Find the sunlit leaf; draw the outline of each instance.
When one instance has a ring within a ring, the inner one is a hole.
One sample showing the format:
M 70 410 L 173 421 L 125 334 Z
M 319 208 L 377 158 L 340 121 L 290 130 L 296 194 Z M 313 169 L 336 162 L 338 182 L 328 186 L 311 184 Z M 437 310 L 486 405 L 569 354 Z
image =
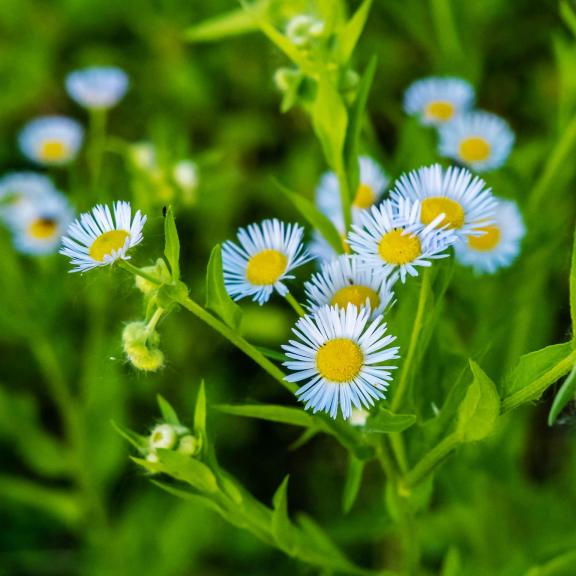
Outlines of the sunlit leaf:
M 173 280 L 178 281 L 180 277 L 180 268 L 179 264 L 180 252 L 180 244 L 172 207 L 169 206 L 166 211 L 165 218 L 165 248 L 164 252 L 170 268 Z
M 370 10 L 372 4 L 372 0 L 365 0 L 351 18 L 345 25 L 338 35 L 339 53 L 339 57 L 341 62 L 345 63 L 349 61 L 360 37 L 364 29 Z
M 180 422 L 176 412 L 170 404 L 159 394 L 157 396 L 157 400 L 162 416 L 163 420 L 167 423 L 172 425 L 179 426 Z
M 287 554 L 292 555 L 294 550 L 295 543 L 293 529 L 288 514 L 287 491 L 289 477 L 286 476 L 274 495 L 273 499 L 272 532 L 277 543 Z
M 401 432 L 414 425 L 417 419 L 416 415 L 410 414 L 395 414 L 388 410 L 384 409 L 380 409 L 377 413 L 371 414 L 366 423 L 365 429 L 367 432 L 378 433 L 388 433 Z

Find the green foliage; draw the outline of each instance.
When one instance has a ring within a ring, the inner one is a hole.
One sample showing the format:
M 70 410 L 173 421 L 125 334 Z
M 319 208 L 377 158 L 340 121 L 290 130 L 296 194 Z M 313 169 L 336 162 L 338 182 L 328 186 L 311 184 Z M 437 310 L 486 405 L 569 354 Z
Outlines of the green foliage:
M 172 207 L 168 207 L 165 216 L 165 248 L 164 252 L 171 271 L 173 281 L 177 282 L 180 278 L 180 266 L 179 262 L 180 256 L 180 244 L 173 211 Z

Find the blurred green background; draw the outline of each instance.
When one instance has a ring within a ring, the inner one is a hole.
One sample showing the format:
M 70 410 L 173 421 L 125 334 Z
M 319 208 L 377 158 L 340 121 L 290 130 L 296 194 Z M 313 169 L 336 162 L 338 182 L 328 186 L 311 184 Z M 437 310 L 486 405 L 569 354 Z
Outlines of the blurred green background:
M 168 366 L 156 375 L 137 374 L 124 360 L 119 339 L 124 323 L 142 317 L 141 302 L 124 272 L 104 270 L 82 276 L 67 276 L 68 262 L 62 257 L 35 259 L 15 254 L 6 230 L 0 230 L 3 271 L 0 275 L 0 575 L 108 575 L 193 576 L 317 574 L 224 523 L 211 512 L 155 490 L 128 460 L 129 448 L 110 425 L 111 418 L 145 434 L 157 419 L 156 392 L 171 400 L 184 420 L 190 417 L 201 377 L 206 379 L 209 403 L 254 401 L 294 402 L 266 375 L 190 315 L 174 312 L 160 327 Z M 273 176 L 310 198 L 325 165 L 305 115 L 296 109 L 282 116 L 272 74 L 286 60 L 261 34 L 254 33 L 207 43 L 186 43 L 183 32 L 190 26 L 239 7 L 233 0 L 1 0 L 0 11 L 0 173 L 30 168 L 17 150 L 16 135 L 23 124 L 35 115 L 61 113 L 86 121 L 85 115 L 66 95 L 62 80 L 71 69 L 91 64 L 114 64 L 126 70 L 132 80 L 128 96 L 109 116 L 109 132 L 120 142 L 153 141 L 166 161 L 188 157 L 199 163 L 200 183 L 193 205 L 161 192 L 161 185 L 140 182 L 116 149 L 107 154 L 101 196 L 95 199 L 83 182 L 84 165 L 51 174 L 81 212 L 102 199 L 133 199 L 149 216 L 144 243 L 135 257 L 139 264 L 151 264 L 162 251 L 162 205 L 174 201 L 182 246 L 183 277 L 201 300 L 206 265 L 212 245 L 234 235 L 237 227 L 265 217 L 299 218 L 270 182 Z M 364 146 L 392 175 L 437 160 L 431 133 L 405 120 L 401 106 L 403 91 L 412 80 L 435 73 L 462 74 L 476 85 L 480 106 L 506 117 L 517 134 L 518 145 L 507 168 L 486 178 L 497 194 L 523 202 L 552 147 L 576 109 L 576 47 L 554 1 L 514 0 L 452 1 L 455 37 L 442 19 L 446 0 L 376 0 L 355 58 L 360 71 L 374 53 L 380 60 L 369 103 L 370 126 Z M 459 574 L 523 574 L 576 544 L 574 424 L 546 428 L 547 402 L 508 417 L 497 435 L 483 445 L 466 447 L 441 470 L 431 508 L 417 522 L 428 574 L 438 574 L 450 548 L 458 548 Z M 461 271 L 437 343 L 426 359 L 434 366 L 436 351 L 457 356 L 462 339 L 478 354 L 489 337 L 495 339 L 483 367 L 498 375 L 513 356 L 566 339 L 569 326 L 567 277 L 574 211 L 574 156 L 560 166 L 548 202 L 527 221 L 539 229 L 526 242 L 522 269 L 479 281 Z M 294 452 L 287 447 L 299 437 L 293 428 L 213 414 L 209 421 L 222 463 L 266 504 L 286 473 L 291 473 L 290 508 L 309 512 L 362 566 L 394 566 L 398 545 L 382 497 L 382 477 L 369 467 L 357 507 L 346 518 L 340 510 L 347 455 L 326 436 Z M 264 308 L 245 303 L 244 335 L 256 343 L 275 349 L 286 340 L 293 315 L 283 302 L 275 298 Z M 79 427 L 71 436 L 57 399 L 62 382 L 72 391 Z M 287 14 L 312 7 L 311 2 L 284 2 Z M 576 574 L 571 564 L 560 571 L 533 574 Z M 499 342 L 512 343 L 505 358 Z

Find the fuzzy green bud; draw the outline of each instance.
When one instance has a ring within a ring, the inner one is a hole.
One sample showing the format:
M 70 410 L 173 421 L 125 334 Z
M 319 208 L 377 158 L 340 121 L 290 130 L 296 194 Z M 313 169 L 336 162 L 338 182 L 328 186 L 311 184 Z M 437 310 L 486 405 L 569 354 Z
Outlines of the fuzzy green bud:
M 163 258 L 158 258 L 154 266 L 143 267 L 141 270 L 148 275 L 158 280 L 159 283 L 168 283 L 171 279 L 171 275 Z M 145 295 L 147 295 L 158 289 L 158 285 L 157 285 L 142 277 L 135 275 L 135 282 L 136 288 Z
M 156 371 L 164 366 L 164 354 L 157 347 L 159 340 L 159 334 L 154 330 L 150 330 L 145 322 L 132 322 L 125 326 L 122 336 L 123 349 L 128 359 L 133 366 L 140 370 L 153 372 Z
M 200 451 L 200 444 L 199 440 L 195 437 L 191 435 L 186 435 L 181 437 L 177 448 L 178 452 L 183 454 L 192 456 L 196 454 Z

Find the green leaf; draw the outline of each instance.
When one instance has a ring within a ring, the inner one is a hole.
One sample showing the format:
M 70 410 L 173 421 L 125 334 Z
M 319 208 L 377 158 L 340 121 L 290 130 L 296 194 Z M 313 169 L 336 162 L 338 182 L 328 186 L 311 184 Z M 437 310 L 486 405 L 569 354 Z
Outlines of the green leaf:
M 206 280 L 206 308 L 216 313 L 227 325 L 236 330 L 240 324 L 242 316 L 241 308 L 231 299 L 225 287 L 223 272 L 221 246 L 217 244 L 213 249 L 208 264 Z
M 317 96 L 312 109 L 312 117 L 314 129 L 321 143 L 327 163 L 336 174 L 341 174 L 343 167 L 343 155 L 344 145 L 348 123 L 348 113 L 336 86 L 331 80 L 327 73 L 319 75 Z
M 241 8 L 207 20 L 206 20 L 187 29 L 184 34 L 185 40 L 192 42 L 212 42 L 235 36 L 241 35 L 257 31 L 259 27 L 252 14 Z
M 206 402 L 205 385 L 204 380 L 202 380 L 196 401 L 194 416 L 194 432 L 202 438 L 206 438 Z
M 169 206 L 166 211 L 165 218 L 165 248 L 164 252 L 170 268 L 173 280 L 178 281 L 180 277 L 180 269 L 179 265 L 180 251 L 180 244 L 173 211 L 171 206 Z
M 474 361 L 470 360 L 470 367 L 473 375 L 473 379 L 458 410 L 456 432 L 462 442 L 472 442 L 481 440 L 488 436 L 494 429 L 500 410 L 500 399 L 495 384 Z
M 365 0 L 352 17 L 346 24 L 338 35 L 339 54 L 339 58 L 342 63 L 347 63 L 350 59 L 365 26 L 370 10 L 372 4 L 372 0 Z
M 573 346 L 576 346 L 576 230 L 575 228 L 571 262 L 570 281 L 570 306 L 572 327 L 573 337 Z
M 350 121 L 348 127 L 345 141 L 344 152 L 345 164 L 347 169 L 349 185 L 351 191 L 355 191 L 358 187 L 359 175 L 358 156 L 359 158 L 359 145 L 361 132 L 370 90 L 377 67 L 378 59 L 376 55 L 373 55 L 360 82 L 354 104 L 350 114 Z
M 208 507 L 226 518 L 226 513 L 212 498 L 203 496 L 187 487 L 182 488 L 157 480 L 151 480 L 151 483 L 168 493 L 179 498 L 199 503 Z
M 176 426 L 180 426 L 180 421 L 175 411 L 171 405 L 159 394 L 157 396 L 157 401 L 164 421 L 169 424 Z
M 353 506 L 358 495 L 362 480 L 365 463 L 365 461 L 356 458 L 353 454 L 349 454 L 348 466 L 346 480 L 344 488 L 342 504 L 344 513 L 349 513 Z
M 571 31 L 576 38 L 576 14 L 570 4 L 567 0 L 561 0 L 560 5 L 560 14 L 565 23 Z
M 511 410 L 522 404 L 533 401 L 539 398 L 545 390 L 559 379 L 570 372 L 576 360 L 576 350 L 574 350 L 571 341 L 567 343 L 552 345 L 537 351 L 522 356 L 517 365 L 505 378 L 503 384 L 503 403 L 502 408 L 504 412 Z
M 218 405 L 214 407 L 221 412 L 238 416 L 253 418 L 276 422 L 309 428 L 317 426 L 315 418 L 301 409 L 283 406 L 269 405 Z
M 295 546 L 294 531 L 288 515 L 287 491 L 289 476 L 286 476 L 274 495 L 273 500 L 272 529 L 272 533 L 278 546 L 289 555 L 293 555 Z
M 143 453 L 147 452 L 149 447 L 148 438 L 134 432 L 129 429 L 124 427 L 113 420 L 110 421 L 115 430 L 126 440 L 136 448 L 139 452 Z
M 366 431 L 372 433 L 388 433 L 401 432 L 414 425 L 417 419 L 416 415 L 410 414 L 395 414 L 388 410 L 384 409 L 380 409 L 379 411 L 368 418 L 365 428 Z
M 159 471 L 167 474 L 178 480 L 186 482 L 202 492 L 209 493 L 214 493 L 218 491 L 218 484 L 215 476 L 208 466 L 197 460 L 186 455 L 166 449 L 158 449 L 157 454 L 159 458 L 157 465 Z
M 458 549 L 452 546 L 448 551 L 444 558 L 442 567 L 441 576 L 460 576 L 462 573 L 462 561 L 461 556 Z
M 576 363 L 569 375 L 564 382 L 556 395 L 548 417 L 548 425 L 552 426 L 566 405 L 576 397 Z
M 280 189 L 312 227 L 320 232 L 324 238 L 336 252 L 338 254 L 344 253 L 344 249 L 343 240 L 340 234 L 330 219 L 317 209 L 315 205 L 307 199 L 291 191 L 278 182 L 274 181 L 276 185 Z

